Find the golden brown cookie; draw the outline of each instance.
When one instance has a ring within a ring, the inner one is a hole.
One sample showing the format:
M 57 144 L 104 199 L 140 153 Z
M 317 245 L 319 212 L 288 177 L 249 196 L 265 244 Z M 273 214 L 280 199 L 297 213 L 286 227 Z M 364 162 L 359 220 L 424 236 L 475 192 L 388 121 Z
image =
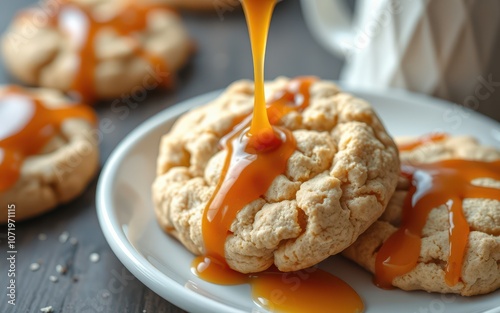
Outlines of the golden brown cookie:
M 247 205 L 239 212 L 231 227 L 225 243 L 225 258 L 230 267 L 241 272 L 255 272 L 263 270 L 274 264 L 282 271 L 291 271 L 311 266 L 347 247 L 382 214 L 395 188 L 399 170 L 398 152 L 395 145 L 371 107 L 367 102 L 342 92 L 331 82 L 317 81 L 309 88 L 311 104 L 301 112 L 290 112 L 276 124 L 290 129 L 297 143 L 296 150 L 288 160 L 286 172 L 275 179 L 265 194 Z M 219 149 L 219 140 L 233 128 L 234 122 L 251 113 L 253 105 L 253 82 L 240 81 L 233 84 L 217 99 L 182 116 L 162 139 L 158 158 L 157 177 L 153 185 L 153 193 L 156 215 L 161 226 L 195 254 L 203 254 L 204 250 L 201 226 L 203 211 L 211 196 L 219 179 L 227 151 Z M 268 98 L 273 98 L 287 88 L 290 79 L 279 78 L 266 84 Z
M 177 71 L 185 65 L 193 50 L 193 46 L 178 14 L 164 6 L 154 5 L 143 5 L 138 2 L 133 2 L 114 0 L 66 0 L 41 2 L 37 7 L 19 13 L 3 36 L 2 47 L 5 64 L 15 77 L 28 84 L 75 92 L 87 101 L 112 98 L 140 90 L 150 90 L 156 87 L 169 84 Z
M 392 284 L 404 290 L 424 290 L 430 292 L 455 293 L 467 296 L 487 293 L 500 288 L 500 201 L 481 198 L 464 198 L 462 205 L 464 214 L 470 230 L 459 282 L 455 285 L 447 285 L 445 278 L 445 270 L 449 260 L 450 242 L 449 236 L 450 218 L 448 207 L 444 204 L 431 210 L 423 229 L 420 253 L 416 267 L 410 271 L 393 279 Z M 390 201 L 386 210 L 379 220 L 372 225 L 356 242 L 344 251 L 343 255 L 351 259 L 371 272 L 375 272 L 377 255 L 380 248 L 398 228 L 400 224 L 405 200 L 410 186 L 408 179 L 400 178 L 397 189 Z M 494 148 L 481 145 L 475 139 L 465 136 L 453 136 L 439 141 L 427 143 L 410 151 L 404 151 L 400 153 L 402 164 L 423 164 L 453 159 L 474 160 L 490 162 L 500 159 L 500 152 Z M 473 185 L 497 188 L 500 196 L 500 181 L 479 178 L 472 181 Z M 397 140 L 402 145 L 416 138 L 402 138 Z
M 6 223 L 9 215 L 5 213 L 8 207 L 15 206 L 15 221 L 23 220 L 43 213 L 71 200 L 81 194 L 96 173 L 99 167 L 99 153 L 98 144 L 99 136 L 95 128 L 96 116 L 89 106 L 72 104 L 60 91 L 45 89 L 25 89 L 14 86 L 0 87 L 0 143 L 0 206 L 5 214 L 0 215 L 0 223 Z

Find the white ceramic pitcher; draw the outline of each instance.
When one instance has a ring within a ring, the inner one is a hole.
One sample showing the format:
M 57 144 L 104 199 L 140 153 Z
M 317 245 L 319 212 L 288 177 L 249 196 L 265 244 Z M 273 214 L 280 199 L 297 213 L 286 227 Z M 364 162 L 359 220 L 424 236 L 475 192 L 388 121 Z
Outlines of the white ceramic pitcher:
M 347 61 L 340 78 L 347 84 L 368 87 L 398 87 L 446 98 L 467 105 L 466 101 L 484 81 L 489 82 L 488 91 L 492 94 L 492 88 L 499 89 L 496 93 L 500 95 L 500 87 L 494 85 L 500 81 L 500 0 L 357 0 L 354 15 L 349 11 L 345 0 L 302 0 L 304 16 L 311 31 L 323 46 L 333 53 L 344 56 Z M 483 98 L 487 91 L 481 91 Z

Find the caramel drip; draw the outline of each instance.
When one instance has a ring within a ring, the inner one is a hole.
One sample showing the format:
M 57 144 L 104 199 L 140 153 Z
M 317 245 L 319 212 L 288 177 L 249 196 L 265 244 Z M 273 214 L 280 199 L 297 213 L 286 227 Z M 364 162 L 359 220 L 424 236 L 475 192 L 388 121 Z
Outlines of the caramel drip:
M 241 2 L 245 12 L 251 43 L 254 68 L 254 79 L 255 83 L 253 116 L 249 132 L 249 136 L 257 136 L 272 137 L 274 133 L 266 112 L 265 94 L 264 87 L 264 71 L 265 55 L 269 26 L 276 2 L 275 0 L 246 0 Z
M 410 151 L 425 144 L 434 143 L 445 140 L 449 137 L 447 134 L 443 133 L 430 133 L 432 134 L 425 135 L 417 139 L 407 143 L 401 144 L 398 145 L 399 152 L 400 151 Z
M 302 76 L 291 80 L 283 91 L 279 91 L 270 101 L 270 105 L 267 106 L 266 111 L 270 124 L 275 125 L 280 121 L 283 116 L 293 111 L 301 111 L 309 106 L 310 101 L 309 92 L 310 87 L 314 82 L 318 81 L 318 78 L 313 76 Z M 253 119 L 253 115 L 249 115 L 239 121 L 238 119 L 236 126 L 226 135 L 221 140 L 221 146 L 223 149 L 226 145 L 227 140 L 242 132 L 246 128 L 248 128 Z M 257 146 L 255 150 L 265 150 L 266 144 L 261 147 Z M 253 141 L 252 145 L 258 145 L 258 141 Z
M 145 59 L 151 66 L 158 66 L 161 71 L 167 72 L 167 65 L 161 57 L 150 53 L 144 50 L 137 34 L 147 28 L 148 16 L 151 11 L 162 7 L 155 5 L 139 5 L 132 1 L 128 2 L 121 11 L 112 16 L 107 19 L 101 19 L 93 15 L 92 10 L 85 6 L 74 3 L 70 3 L 65 0 L 58 8 L 57 12 L 52 16 L 50 21 L 53 26 L 58 28 L 67 33 L 78 55 L 77 62 L 78 69 L 71 83 L 69 92 L 74 93 L 85 102 L 93 102 L 96 98 L 96 87 L 95 83 L 96 69 L 99 63 L 96 48 L 96 39 L 98 34 L 103 30 L 110 30 L 122 36 L 129 36 L 131 42 L 135 43 L 134 49 L 134 53 L 136 57 Z M 165 85 L 169 85 L 170 81 L 164 81 Z
M 463 212 L 462 201 L 467 198 L 473 198 L 494 199 L 500 201 L 500 190 L 495 188 L 482 187 L 471 184 L 474 179 L 485 178 L 500 180 L 500 161 L 490 162 L 463 160 L 447 160 L 434 163 L 417 165 L 402 165 L 402 174 L 412 182 L 404 203 L 401 225 L 398 230 L 387 239 L 377 254 L 375 270 L 375 282 L 379 287 L 390 288 L 394 279 L 411 271 L 417 264 L 420 255 L 422 231 L 426 223 L 428 215 L 432 209 L 445 204 L 449 212 L 449 232 L 450 246 L 447 265 L 445 269 L 445 281 L 450 286 L 456 285 L 460 280 L 463 261 L 469 234 L 469 227 Z
M 226 142 L 227 158 L 222 171 L 223 175 L 204 214 L 202 225 L 206 254 L 224 260 L 224 244 L 231 224 L 235 218 L 238 211 L 246 205 L 262 196 L 270 186 L 275 177 L 285 172 L 288 159 L 295 150 L 295 141 L 291 132 L 285 129 L 276 128 L 275 132 L 279 135 L 281 142 L 277 147 L 269 151 L 257 152 L 249 144 L 249 138 L 244 131 Z M 276 139 L 272 136 L 271 140 Z
M 0 186 L 0 192 L 8 189 L 14 185 L 18 180 L 23 162 L 25 158 L 40 152 L 43 148 L 60 130 L 61 123 L 66 119 L 75 118 L 81 118 L 95 124 L 96 118 L 95 114 L 89 107 L 82 105 L 74 105 L 51 109 L 45 106 L 40 99 L 34 97 L 20 88 L 12 86 L 7 88 L 0 93 L 0 125 L 2 125 L 0 132 L 0 171 L 1 175 Z
M 252 146 L 248 132 L 250 121 L 247 117 L 234 127 L 230 133 L 221 139 L 221 144 L 227 152 L 220 179 L 204 213 L 202 228 L 206 254 L 219 260 L 224 261 L 224 244 L 231 225 L 237 214 L 244 206 L 257 199 L 263 195 L 277 176 L 285 172 L 288 159 L 295 149 L 295 140 L 291 132 L 283 128 L 274 127 L 273 132 L 279 137 L 271 136 L 267 142 L 264 136 L 257 142 L 259 146 Z M 266 111 L 274 125 L 286 114 L 294 110 L 303 110 L 309 103 L 309 91 L 311 84 L 317 79 L 310 77 L 296 79 L 291 81 L 288 88 L 271 101 Z M 272 141 L 279 139 L 277 143 Z

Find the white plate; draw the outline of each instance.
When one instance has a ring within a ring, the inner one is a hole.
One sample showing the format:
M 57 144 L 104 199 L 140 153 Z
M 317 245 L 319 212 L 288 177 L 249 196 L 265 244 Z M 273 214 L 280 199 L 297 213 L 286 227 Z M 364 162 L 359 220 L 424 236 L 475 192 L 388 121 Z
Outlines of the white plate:
M 98 183 L 97 198 L 97 207 L 100 224 L 105 236 L 113 251 L 125 266 L 142 282 L 165 299 L 190 312 L 261 312 L 259 308 L 252 303 L 249 286 L 245 285 L 228 287 L 210 284 L 195 277 L 189 270 L 193 256 L 176 241 L 164 233 L 158 225 L 153 214 L 150 187 L 155 175 L 155 167 L 160 137 L 167 132 L 178 116 L 189 109 L 207 102 L 217 96 L 218 91 L 186 101 L 164 111 L 149 119 L 127 136 L 111 155 L 104 168 Z M 473 112 L 463 110 L 443 101 L 401 91 L 369 91 L 344 88 L 372 103 L 392 135 L 419 135 L 438 130 L 456 134 L 468 134 L 476 136 L 484 143 L 500 147 L 500 125 L 494 121 Z M 377 288 L 371 282 L 372 275 L 340 257 L 332 257 L 319 266 L 348 282 L 362 297 L 366 306 L 366 312 L 410 312 L 451 313 L 500 312 L 500 290 L 486 296 L 464 297 L 395 290 L 388 291 Z

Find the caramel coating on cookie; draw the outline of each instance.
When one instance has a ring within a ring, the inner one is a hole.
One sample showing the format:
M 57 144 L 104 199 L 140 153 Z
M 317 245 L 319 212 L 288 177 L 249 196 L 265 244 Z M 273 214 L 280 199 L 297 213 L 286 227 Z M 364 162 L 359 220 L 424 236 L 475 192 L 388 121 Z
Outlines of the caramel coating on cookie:
M 282 271 L 292 271 L 312 266 L 329 256 L 339 252 L 349 245 L 381 215 L 396 185 L 399 169 L 398 154 L 395 145 L 368 103 L 351 95 L 340 92 L 334 83 L 318 81 L 310 87 L 310 105 L 302 112 L 293 112 L 283 117 L 278 124 L 291 130 L 297 142 L 296 150 L 288 160 L 286 172 L 275 179 L 266 194 L 245 206 L 238 214 L 231 226 L 225 245 L 225 258 L 230 267 L 244 273 L 261 271 L 274 264 Z M 153 195 L 156 213 L 161 226 L 178 239 L 194 254 L 204 254 L 201 226 L 203 212 L 219 178 L 226 151 L 219 151 L 218 141 L 221 137 L 230 131 L 234 121 L 251 113 L 253 102 L 253 84 L 248 81 L 241 81 L 233 84 L 217 99 L 182 116 L 167 134 L 162 138 L 158 160 L 157 177 L 153 185 Z M 287 86 L 289 80 L 285 77 L 266 84 L 266 93 L 270 98 Z
M 122 12 L 127 5 L 127 1 L 107 0 L 66 0 L 58 2 L 41 2 L 38 7 L 26 10 L 18 14 L 2 38 L 2 50 L 7 68 L 19 79 L 28 84 L 68 91 L 75 89 L 74 83 L 83 74 L 83 82 L 78 83 L 88 95 L 82 95 L 90 100 L 115 98 L 141 88 L 148 90 L 160 85 L 165 85 L 186 62 L 193 49 L 192 44 L 178 14 L 168 9 L 156 8 L 147 11 L 145 28 L 139 31 L 125 31 L 121 33 L 109 25 L 109 21 Z M 96 60 L 88 64 L 81 59 L 82 50 L 89 55 L 83 58 Z M 66 19 L 59 14 L 61 10 L 72 13 Z M 97 22 L 89 23 L 86 14 L 94 16 Z M 88 31 L 92 27 L 97 27 L 97 31 Z M 85 68 L 81 69 L 78 64 L 83 64 Z M 151 64 L 151 60 L 159 61 Z M 75 90 L 81 94 L 83 90 Z
M 433 209 L 430 213 L 422 233 L 422 243 L 419 260 L 416 267 L 406 274 L 393 279 L 393 285 L 405 290 L 425 290 L 430 292 L 455 293 L 467 296 L 487 293 L 500 288 L 500 201 L 488 199 L 463 199 L 463 211 L 470 228 L 469 240 L 462 268 L 461 281 L 452 287 L 445 283 L 445 268 L 447 263 L 449 251 L 449 215 L 447 207 L 443 205 Z M 404 200 L 410 183 L 402 178 L 382 217 L 370 227 L 356 242 L 343 252 L 343 255 L 351 259 L 373 273 L 375 269 L 375 262 L 378 249 L 396 230 L 400 222 Z M 449 159 L 460 159 L 486 161 L 492 161 L 500 159 L 500 152 L 493 148 L 480 145 L 474 138 L 463 136 L 453 136 L 441 141 L 424 145 L 411 151 L 401 152 L 401 160 L 405 163 L 429 163 Z M 472 183 L 479 186 L 486 186 L 500 189 L 500 182 L 489 179 L 476 179 Z M 400 138 L 397 142 L 406 142 L 410 138 Z
M 15 184 L 8 189 L 0 193 L 0 206 L 6 208 L 8 204 L 16 204 L 16 221 L 22 220 L 39 215 L 52 209 L 58 205 L 70 201 L 83 192 L 87 185 L 95 175 L 99 167 L 99 150 L 98 146 L 99 134 L 92 123 L 87 120 L 79 118 L 67 118 L 61 123 L 58 131 L 38 154 L 26 157 L 22 164 L 20 175 Z M 47 89 L 27 89 L 23 91 L 39 99 L 46 108 L 62 108 L 67 106 L 69 99 L 58 91 Z M 0 224 L 7 222 L 7 214 L 0 216 Z

